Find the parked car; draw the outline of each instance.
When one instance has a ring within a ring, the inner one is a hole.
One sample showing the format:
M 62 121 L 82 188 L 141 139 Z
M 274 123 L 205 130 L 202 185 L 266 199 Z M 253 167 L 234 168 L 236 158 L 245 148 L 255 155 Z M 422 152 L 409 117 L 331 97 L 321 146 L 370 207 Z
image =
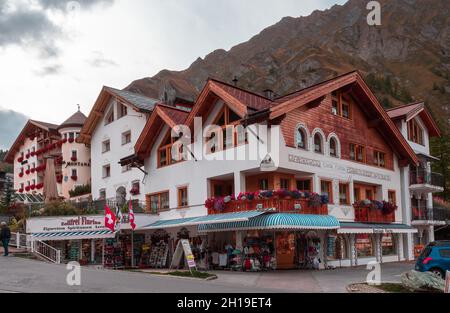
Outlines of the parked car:
M 417 261 L 416 266 L 416 270 L 422 272 L 430 272 L 434 273 L 445 279 L 446 271 L 450 271 L 450 241 L 438 241 L 429 244 L 422 252 Z

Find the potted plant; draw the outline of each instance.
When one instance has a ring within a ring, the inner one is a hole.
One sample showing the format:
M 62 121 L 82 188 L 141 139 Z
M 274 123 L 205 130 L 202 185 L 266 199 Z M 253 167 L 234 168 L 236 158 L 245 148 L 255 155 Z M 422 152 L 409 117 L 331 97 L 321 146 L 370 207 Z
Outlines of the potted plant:
M 70 138 L 69 137 L 68 142 L 72 144 L 72 142 L 73 144 L 75 140 L 74 139 L 74 138 Z
M 77 181 L 78 180 L 78 176 L 71 176 L 71 178 L 73 181 Z
M 71 161 L 73 162 L 77 162 L 78 158 L 77 160 L 77 157 L 73 156 L 72 158 L 71 156 Z

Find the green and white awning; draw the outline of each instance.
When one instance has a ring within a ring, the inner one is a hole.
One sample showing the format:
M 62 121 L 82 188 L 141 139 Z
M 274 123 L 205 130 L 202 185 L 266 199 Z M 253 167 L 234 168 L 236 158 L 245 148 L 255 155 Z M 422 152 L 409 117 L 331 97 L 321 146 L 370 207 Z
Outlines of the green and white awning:
M 242 222 L 249 221 L 249 219 L 259 216 L 266 213 L 263 211 L 247 211 L 245 212 L 241 212 L 221 214 L 203 216 L 199 217 L 194 217 L 181 219 L 165 220 L 161 220 L 152 224 L 139 228 L 139 230 L 146 230 L 166 228 L 171 228 L 192 226 L 203 225 L 211 225 L 232 222 Z
M 199 225 L 199 232 L 218 232 L 240 230 L 321 230 L 340 229 L 340 222 L 334 216 L 311 215 L 277 213 L 275 214 L 265 214 L 254 217 L 246 221 L 220 223 L 216 224 L 207 224 Z
M 94 231 L 72 232 L 58 232 L 40 233 L 36 233 L 32 234 L 32 238 L 36 240 L 47 241 L 57 241 L 72 240 L 95 239 L 103 239 L 114 238 L 115 234 L 109 230 L 102 230 L 100 231 Z

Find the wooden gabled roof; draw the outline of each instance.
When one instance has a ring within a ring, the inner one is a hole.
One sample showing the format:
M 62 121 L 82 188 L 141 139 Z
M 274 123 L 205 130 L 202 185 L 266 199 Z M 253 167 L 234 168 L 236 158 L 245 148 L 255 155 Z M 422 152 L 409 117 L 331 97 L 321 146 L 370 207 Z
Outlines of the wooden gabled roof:
M 346 89 L 351 92 L 359 101 L 357 102 L 366 104 L 362 108 L 371 123 L 375 123 L 379 125 L 378 129 L 385 139 L 399 156 L 402 163 L 411 162 L 417 165 L 419 161 L 413 150 L 410 146 L 386 111 L 379 102 L 357 70 L 348 73 L 299 91 L 288 96 L 277 99 L 271 109 L 270 119 L 276 119 L 288 113 L 293 110 L 322 99 L 335 90 Z
M 407 122 L 418 116 L 421 118 L 428 130 L 430 137 L 440 137 L 441 133 L 439 128 L 432 116 L 430 112 L 427 108 L 424 102 L 416 102 L 418 103 L 413 103 L 387 110 L 388 113 L 392 120 L 396 120 L 403 119 Z
M 135 147 L 135 152 L 142 160 L 149 155 L 158 136 L 166 125 L 172 128 L 178 125 L 185 124 L 187 118 L 189 114 L 189 112 L 173 107 L 161 104 L 158 104 L 155 108 L 146 124 L 137 141 Z
M 91 111 L 84 124 L 78 142 L 87 144 L 90 143 L 93 132 L 97 126 L 98 123 L 102 118 L 111 98 L 114 97 L 134 108 L 136 111 L 144 113 L 151 113 L 156 105 L 160 101 L 131 92 L 104 86 L 101 91 Z
M 35 134 L 39 130 L 45 131 L 51 133 L 58 134 L 58 125 L 53 124 L 34 120 L 29 120 L 24 127 L 9 150 L 5 158 L 5 162 L 12 164 L 14 163 L 15 154 L 20 151 L 20 148 L 23 144 L 26 138 L 30 136 Z

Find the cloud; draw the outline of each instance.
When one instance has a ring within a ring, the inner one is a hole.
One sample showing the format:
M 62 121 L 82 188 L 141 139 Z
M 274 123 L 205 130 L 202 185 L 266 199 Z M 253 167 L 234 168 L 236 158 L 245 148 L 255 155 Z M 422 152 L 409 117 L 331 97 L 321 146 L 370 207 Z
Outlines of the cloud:
M 26 49 L 30 48 L 38 50 L 40 58 L 53 58 L 58 57 L 61 52 L 55 41 L 63 37 L 64 30 L 62 25 L 56 23 L 50 18 L 51 12 L 56 10 L 64 15 L 73 13 L 73 10 L 89 10 L 100 4 L 107 5 L 113 4 L 115 0 L 81 0 L 77 1 L 61 0 L 36 0 L 35 5 L 31 5 L 30 0 L 0 0 L 0 48 L 12 45 L 16 45 Z
M 41 57 L 53 57 L 57 55 L 59 50 L 55 43 L 55 38 L 60 35 L 60 30 L 48 17 L 44 11 L 32 9 L 29 6 L 21 5 L 12 6 L 8 0 L 0 0 L 0 47 L 12 45 L 18 45 L 26 48 L 30 47 L 38 49 L 39 53 Z
M 88 64 L 93 67 L 99 68 L 110 67 L 115 67 L 119 65 L 114 61 L 114 60 L 106 58 L 101 52 L 93 52 L 92 55 L 92 59 L 90 59 L 86 60 L 87 64 Z
M 53 9 L 65 11 L 69 11 L 73 9 L 89 10 L 98 5 L 108 5 L 113 4 L 114 0 L 80 0 L 76 1 L 66 0 L 39 0 L 40 5 L 45 9 Z
M 34 71 L 35 74 L 39 76 L 47 76 L 60 74 L 62 72 L 63 66 L 59 64 L 55 64 L 53 65 L 49 65 L 45 66 L 38 70 Z
M 0 149 L 9 149 L 12 145 L 14 141 L 25 125 L 28 119 L 25 115 L 11 110 L 4 110 L 0 109 Z

